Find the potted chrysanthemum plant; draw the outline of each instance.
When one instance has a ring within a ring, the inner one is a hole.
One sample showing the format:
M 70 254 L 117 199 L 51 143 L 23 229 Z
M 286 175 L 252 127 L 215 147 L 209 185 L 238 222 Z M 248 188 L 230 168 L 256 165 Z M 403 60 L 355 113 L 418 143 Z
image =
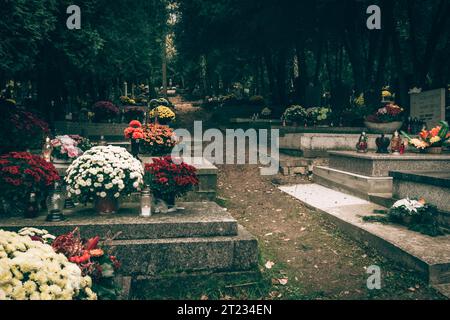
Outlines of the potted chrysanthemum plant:
M 124 148 L 111 146 L 99 146 L 91 149 L 74 161 L 68 169 L 65 179 L 69 189 L 69 196 L 73 195 L 79 199 L 83 203 L 93 202 L 96 212 L 100 214 L 109 214 L 116 213 L 119 208 L 119 198 L 140 191 L 143 180 L 143 168 L 141 162 L 135 158 Z

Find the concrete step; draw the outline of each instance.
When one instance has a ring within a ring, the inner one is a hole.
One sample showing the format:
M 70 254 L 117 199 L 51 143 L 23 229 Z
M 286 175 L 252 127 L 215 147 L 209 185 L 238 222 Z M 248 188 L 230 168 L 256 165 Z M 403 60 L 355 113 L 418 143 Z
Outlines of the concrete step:
M 93 213 L 91 207 L 82 207 L 72 211 L 65 212 L 67 220 L 63 222 L 53 223 L 45 221 L 45 214 L 36 219 L 28 220 L 13 218 L 0 218 L 0 229 L 16 231 L 25 226 L 46 229 L 51 233 L 59 235 L 70 232 L 79 227 L 83 237 L 87 238 L 99 235 L 103 237 L 108 234 L 117 235 L 117 240 L 163 239 L 174 238 L 233 236 L 238 235 L 238 225 L 236 220 L 222 208 L 213 202 L 197 202 L 193 203 L 177 203 L 186 210 L 171 214 L 160 214 L 147 218 L 139 217 L 139 207 L 134 203 L 123 203 L 119 213 L 111 216 L 98 216 Z
M 370 195 L 382 194 L 383 196 L 392 195 L 392 191 L 393 179 L 390 177 L 371 177 L 339 170 L 328 167 L 320 166 L 316 166 L 313 170 L 313 181 L 324 186 L 343 191 L 362 198 L 368 200 L 370 199 Z
M 258 260 L 258 253 L 257 240 L 242 227 L 239 225 L 238 234 L 234 236 L 200 238 L 196 237 L 189 238 L 167 239 L 125 240 L 113 241 L 114 254 L 121 258 L 122 268 L 126 273 L 126 275 L 136 276 L 137 275 L 142 276 L 155 275 L 165 273 L 192 272 L 209 271 L 207 272 L 230 271 L 241 271 L 252 270 L 257 266 Z
M 418 271 L 426 276 L 430 284 L 445 284 L 450 283 L 450 236 L 430 237 L 410 230 L 400 225 L 364 222 L 361 217 L 374 215 L 374 210 L 386 210 L 386 208 L 367 201 L 317 184 L 310 184 L 285 187 L 280 187 L 281 190 L 291 195 L 322 215 L 356 240 L 378 250 L 383 255 L 407 267 Z

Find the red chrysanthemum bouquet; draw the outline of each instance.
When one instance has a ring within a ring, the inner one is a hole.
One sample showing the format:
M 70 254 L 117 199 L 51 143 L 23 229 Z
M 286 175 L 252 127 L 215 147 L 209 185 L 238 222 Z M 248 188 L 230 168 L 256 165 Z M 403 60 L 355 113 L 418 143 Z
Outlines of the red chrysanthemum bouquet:
M 153 162 L 145 165 L 145 173 L 144 180 L 147 185 L 149 185 L 155 197 L 166 201 L 170 203 L 177 197 L 183 196 L 195 186 L 198 185 L 199 181 L 196 172 L 196 168 L 183 162 L 175 161 L 171 156 L 160 158 L 154 158 Z
M 60 178 L 53 164 L 47 162 L 39 156 L 24 152 L 12 152 L 0 156 L 0 199 L 7 203 L 11 204 L 19 210 L 19 205 L 26 205 L 27 198 L 31 192 L 35 192 L 39 195 L 45 196 L 46 193 Z M 6 213 L 14 214 L 14 212 L 8 212 Z

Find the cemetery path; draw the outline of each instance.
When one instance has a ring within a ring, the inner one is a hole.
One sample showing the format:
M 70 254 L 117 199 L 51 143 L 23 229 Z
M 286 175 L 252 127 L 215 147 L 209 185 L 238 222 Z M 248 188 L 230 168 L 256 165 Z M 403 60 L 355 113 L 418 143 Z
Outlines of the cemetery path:
M 414 273 L 393 264 L 368 248 L 355 242 L 339 232 L 337 228 L 324 220 L 296 200 L 278 190 L 278 185 L 310 183 L 299 177 L 265 177 L 260 175 L 257 166 L 221 165 L 219 169 L 218 191 L 221 202 L 238 221 L 258 238 L 262 253 L 261 269 L 273 279 L 274 286 L 269 298 L 318 299 L 436 299 L 442 297 L 420 279 L 416 278 Z M 381 266 L 382 273 L 382 290 L 371 291 L 367 289 L 367 279 L 366 268 L 373 265 Z M 287 280 L 287 286 L 279 285 Z M 265 265 L 269 266 L 274 263 L 270 271 Z
M 336 227 L 296 200 L 278 189 L 279 185 L 291 185 L 305 183 L 310 183 L 307 178 L 279 176 L 273 177 L 261 176 L 257 165 L 219 165 L 218 186 L 218 203 L 224 207 L 249 231 L 258 239 L 261 255 L 260 267 L 266 278 L 272 279 L 272 287 L 266 299 L 440 299 L 444 298 L 421 279 L 417 278 L 416 273 L 405 269 L 385 259 L 369 248 L 350 239 Z M 214 125 L 209 113 L 202 109 L 193 107 L 191 102 L 177 98 L 182 104 L 178 110 L 180 116 L 176 126 L 191 129 L 194 120 L 203 120 L 203 129 Z M 380 265 L 382 272 L 382 290 L 370 291 L 367 287 L 367 266 Z

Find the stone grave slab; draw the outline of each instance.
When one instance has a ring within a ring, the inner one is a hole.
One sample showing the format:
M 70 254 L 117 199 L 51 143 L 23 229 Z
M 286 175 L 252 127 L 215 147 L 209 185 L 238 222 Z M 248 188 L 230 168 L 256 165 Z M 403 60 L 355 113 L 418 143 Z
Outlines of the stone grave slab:
M 443 154 L 439 155 L 431 154 L 409 153 L 402 155 L 388 155 L 378 154 L 371 152 L 364 154 L 357 153 L 356 151 L 330 151 L 329 154 L 330 159 L 329 164 L 330 168 L 371 177 L 389 177 L 389 171 L 404 170 L 450 170 L 450 154 Z
M 245 272 L 257 270 L 258 260 L 258 247 L 257 240 L 242 227 L 222 208 L 211 202 L 202 203 L 182 203 L 186 210 L 179 213 L 166 215 L 156 215 L 149 218 L 142 218 L 137 216 L 138 209 L 136 204 L 124 204 L 121 211 L 116 215 L 108 217 L 100 217 L 95 215 L 92 210 L 81 208 L 72 212 L 67 212 L 67 221 L 58 223 L 46 223 L 43 217 L 33 220 L 17 218 L 0 218 L 0 229 L 13 230 L 31 226 L 39 228 L 44 228 L 55 234 L 61 234 L 72 231 L 74 227 L 79 226 L 85 237 L 96 235 L 104 237 L 109 233 L 113 234 L 123 232 L 109 244 L 122 263 L 121 276 L 133 282 L 136 278 L 169 274 L 175 275 L 180 274 L 202 272 L 214 273 L 219 272 Z
M 425 122 L 428 128 L 431 128 L 437 125 L 441 120 L 445 120 L 446 116 L 445 112 L 446 106 L 445 102 L 446 98 L 446 89 L 442 88 L 442 89 L 431 90 L 418 93 L 414 93 L 410 95 L 411 117 L 416 118 Z

